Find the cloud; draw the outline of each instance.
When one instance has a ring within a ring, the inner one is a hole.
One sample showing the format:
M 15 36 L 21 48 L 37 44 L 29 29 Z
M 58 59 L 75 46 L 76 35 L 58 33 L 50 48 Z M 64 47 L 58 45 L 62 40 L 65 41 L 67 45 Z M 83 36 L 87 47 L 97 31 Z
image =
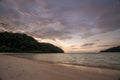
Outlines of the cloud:
M 52 8 L 53 12 L 59 12 L 56 14 L 61 16 L 59 18 L 59 16 L 54 19 L 62 21 L 67 27 L 68 25 L 67 29 L 71 29 L 72 30 L 74 34 L 80 34 L 81 37 L 87 37 L 97 35 L 115 30 L 120 29 L 119 26 L 119 21 L 120 21 L 119 19 L 120 13 L 119 9 L 120 7 L 117 3 L 117 1 L 111 0 L 105 0 L 107 1 L 101 0 L 94 0 L 90 1 L 86 0 L 85 1 L 81 1 L 82 4 L 78 5 L 73 5 L 74 3 L 78 1 L 74 1 L 72 2 L 72 0 L 71 1 L 72 3 L 68 3 L 72 5 L 73 6 L 65 5 L 61 5 L 63 6 L 59 5 L 56 10 L 57 3 L 56 5 L 54 1 L 54 4 L 51 3 Z M 63 2 L 67 3 L 67 1 L 66 0 Z M 61 6 L 63 9 L 65 10 L 61 10 Z
M 95 43 L 86 43 L 81 46 L 82 47 L 91 47 L 95 45 Z
M 113 45 L 99 45 L 96 47 L 111 47 Z
M 97 35 L 115 30 L 120 29 L 119 25 L 120 21 L 120 9 L 119 11 L 120 5 L 119 0 L 90 0 L 92 1 L 86 0 L 1 0 L 0 3 L 0 18 L 2 22 L 3 20 L 3 18 L 8 21 L 3 21 L 8 24 L 12 27 L 7 27 L 7 29 L 14 30 L 20 30 L 26 32 L 24 33 L 33 34 L 37 34 L 35 35 L 41 38 L 49 38 L 66 39 L 70 39 L 75 35 L 79 35 L 78 37 L 86 38 L 92 36 Z M 59 22 L 60 24 L 55 24 Z M 59 25 L 60 28 L 58 28 L 58 25 Z

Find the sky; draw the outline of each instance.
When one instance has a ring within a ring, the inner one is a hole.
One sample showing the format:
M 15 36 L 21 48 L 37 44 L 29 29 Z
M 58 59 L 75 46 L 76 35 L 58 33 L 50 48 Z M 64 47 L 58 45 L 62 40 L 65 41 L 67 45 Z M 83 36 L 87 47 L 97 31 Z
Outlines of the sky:
M 51 43 L 57 46 L 62 48 L 66 53 L 73 52 L 98 52 L 107 48 L 120 45 L 120 0 L 0 0 L 0 31 L 9 31 L 25 33 L 31 36 L 32 36 L 40 42 L 46 42 Z

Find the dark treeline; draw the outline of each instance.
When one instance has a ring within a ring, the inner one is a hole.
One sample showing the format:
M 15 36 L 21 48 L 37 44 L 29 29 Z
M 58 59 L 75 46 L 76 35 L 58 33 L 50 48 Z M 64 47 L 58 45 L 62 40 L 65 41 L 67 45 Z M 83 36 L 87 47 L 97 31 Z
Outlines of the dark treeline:
M 23 53 L 21 52 L 37 53 L 63 53 L 64 51 L 60 48 L 49 43 L 40 43 L 36 40 L 30 36 L 29 36 L 25 34 L 19 33 L 5 32 L 0 32 L 0 52 L 19 52 Z
M 116 46 L 118 47 L 114 47 L 101 51 L 102 52 L 120 52 L 120 46 Z

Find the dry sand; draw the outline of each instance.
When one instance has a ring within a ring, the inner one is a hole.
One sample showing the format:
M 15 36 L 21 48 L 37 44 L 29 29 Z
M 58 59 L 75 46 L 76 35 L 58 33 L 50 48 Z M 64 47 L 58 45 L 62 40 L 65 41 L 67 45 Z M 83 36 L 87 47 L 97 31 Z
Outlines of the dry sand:
M 0 56 L 0 80 L 120 80 L 119 78 L 120 76 L 120 71 L 118 70 L 107 69 L 99 68 L 90 67 L 78 66 L 73 65 L 57 64 L 56 62 L 56 64 L 39 61 L 32 60 L 20 58 L 11 56 L 1 55 Z

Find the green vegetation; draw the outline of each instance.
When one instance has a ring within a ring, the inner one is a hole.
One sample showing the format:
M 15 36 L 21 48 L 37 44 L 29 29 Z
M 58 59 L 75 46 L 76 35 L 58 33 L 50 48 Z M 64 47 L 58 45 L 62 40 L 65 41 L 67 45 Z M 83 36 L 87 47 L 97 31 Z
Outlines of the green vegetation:
M 113 47 L 105 50 L 100 52 L 120 52 L 120 46 L 116 46 L 118 47 Z
M 64 53 L 64 51 L 58 47 L 53 45 L 49 43 L 40 43 L 36 40 L 30 36 L 29 36 L 25 34 L 19 33 L 5 32 L 0 32 L 0 52 L 17 52 L 24 53 L 22 52 L 33 53 Z

